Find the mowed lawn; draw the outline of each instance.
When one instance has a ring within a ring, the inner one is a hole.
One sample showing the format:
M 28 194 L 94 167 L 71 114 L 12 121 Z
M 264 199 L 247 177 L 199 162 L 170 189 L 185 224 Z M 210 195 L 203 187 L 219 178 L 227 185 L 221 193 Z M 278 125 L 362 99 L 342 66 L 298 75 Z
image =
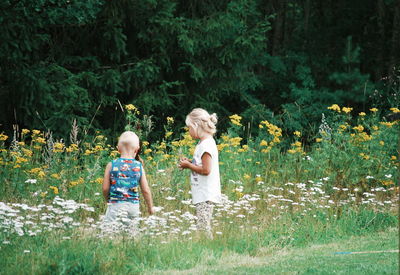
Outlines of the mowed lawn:
M 153 270 L 147 274 L 399 274 L 399 253 L 388 252 L 372 253 L 379 251 L 399 250 L 399 232 L 397 228 L 391 228 L 384 232 L 375 233 L 364 236 L 359 236 L 324 244 L 315 244 L 310 246 L 299 248 L 293 248 L 275 249 L 272 247 L 263 248 L 254 256 L 225 252 L 217 261 L 213 256 L 211 249 L 209 255 L 205 254 L 203 263 L 189 270 L 177 270 L 159 271 L 157 273 Z M 370 252 L 361 254 L 335 254 L 335 252 Z

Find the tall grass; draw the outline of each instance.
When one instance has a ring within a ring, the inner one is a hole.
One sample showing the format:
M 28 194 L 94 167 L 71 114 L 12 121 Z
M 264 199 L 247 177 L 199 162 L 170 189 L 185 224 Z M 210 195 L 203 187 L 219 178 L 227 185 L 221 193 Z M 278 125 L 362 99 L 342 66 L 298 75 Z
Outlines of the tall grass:
M 106 206 L 100 192 L 104 166 L 119 155 L 100 133 L 90 141 L 79 141 L 79 129 L 74 125 L 70 142 L 52 139 L 51 134 L 25 129 L 17 133 L 7 147 L 8 136 L 0 135 L 0 252 L 5 273 L 89 273 L 135 273 L 156 269 L 188 269 L 200 263 L 214 264 L 226 251 L 256 256 L 261 251 L 290 247 L 303 247 L 311 243 L 323 243 L 355 235 L 361 235 L 398 226 L 398 141 L 399 123 L 382 121 L 375 109 L 368 114 L 351 115 L 351 109 L 332 105 L 330 114 L 322 124 L 313 144 L 305 143 L 300 130 L 286 136 L 279 127 L 267 121 L 260 121 L 258 135 L 246 139 L 240 116 L 231 116 L 231 128 L 218 139 L 222 187 L 225 202 L 215 208 L 213 226 L 215 240 L 206 240 L 197 235 L 189 191 L 190 185 L 187 172 L 178 170 L 176 166 L 179 156 L 192 156 L 195 144 L 186 131 L 174 133 L 173 118 L 166 119 L 164 140 L 150 144 L 143 138 L 142 154 L 156 205 L 163 208 L 153 217 L 142 216 L 139 236 L 117 235 L 110 239 L 99 232 L 99 222 Z M 131 105 L 127 110 L 129 124 L 127 128 L 140 124 L 141 118 Z

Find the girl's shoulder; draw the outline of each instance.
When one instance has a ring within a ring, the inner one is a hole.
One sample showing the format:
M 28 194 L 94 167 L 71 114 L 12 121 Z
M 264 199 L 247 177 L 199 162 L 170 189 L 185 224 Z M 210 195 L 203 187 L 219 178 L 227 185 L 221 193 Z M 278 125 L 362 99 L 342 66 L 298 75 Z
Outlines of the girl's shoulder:
M 216 147 L 216 142 L 213 137 L 209 138 L 208 138 L 200 142 L 199 145 L 200 146 L 204 148 Z

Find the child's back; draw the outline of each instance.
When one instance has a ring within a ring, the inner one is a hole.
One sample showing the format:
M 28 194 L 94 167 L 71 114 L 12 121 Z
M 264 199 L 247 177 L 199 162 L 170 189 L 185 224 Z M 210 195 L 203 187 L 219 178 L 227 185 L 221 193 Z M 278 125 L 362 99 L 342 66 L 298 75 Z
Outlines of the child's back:
M 122 224 L 127 225 L 130 230 L 135 229 L 135 222 L 140 215 L 139 194 L 139 186 L 147 205 L 149 214 L 153 214 L 152 198 L 151 193 L 143 166 L 141 162 L 135 159 L 139 150 L 139 140 L 135 133 L 129 131 L 124 133 L 119 137 L 118 147 L 121 157 L 110 162 L 105 169 L 103 184 L 103 195 L 108 203 L 106 214 L 104 219 L 105 225 L 115 224 L 119 229 Z

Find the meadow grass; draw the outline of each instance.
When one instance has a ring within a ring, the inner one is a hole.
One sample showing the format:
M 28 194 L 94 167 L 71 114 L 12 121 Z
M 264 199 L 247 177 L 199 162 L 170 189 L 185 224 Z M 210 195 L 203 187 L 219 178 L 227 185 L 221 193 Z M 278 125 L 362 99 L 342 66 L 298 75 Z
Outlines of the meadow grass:
M 356 213 L 350 213 L 334 222 L 324 221 L 308 218 L 299 220 L 294 217 L 288 217 L 284 221 L 261 226 L 257 230 L 247 227 L 240 229 L 235 224 L 223 234 L 212 240 L 201 238 L 169 238 L 143 235 L 135 238 L 121 236 L 113 238 L 101 237 L 86 228 L 65 229 L 32 236 L 2 235 L 2 239 L 6 238 L 10 243 L 1 245 L 2 274 L 68 274 L 72 273 L 89 274 L 98 274 L 102 273 L 113 274 L 150 272 L 164 270 L 191 270 L 213 274 L 228 272 L 241 273 L 250 272 L 254 274 L 268 272 L 292 272 L 296 270 L 311 271 L 324 270 L 329 273 L 329 265 L 337 260 L 339 264 L 344 261 L 343 271 L 350 270 L 354 267 L 363 269 L 363 262 L 368 264 L 368 269 L 375 270 L 380 267 L 380 263 L 373 264 L 367 262 L 372 256 L 358 256 L 363 261 L 357 262 L 354 255 L 345 256 L 333 255 L 334 252 L 347 251 L 364 251 L 398 249 L 397 217 L 388 214 L 376 215 L 373 211 L 365 210 Z M 394 255 L 389 255 L 382 265 L 391 264 L 385 269 L 393 271 L 396 267 Z M 381 255 L 374 255 L 380 259 L 384 260 Z M 237 257 L 238 261 L 232 259 Z
M 13 140 L 7 145 L 8 136 L 0 135 L 0 237 L 0 258 L 3 274 L 91 274 L 152 273 L 156 271 L 222 273 L 298 273 L 356 273 L 360 271 L 390 273 L 395 271 L 393 254 L 386 259 L 382 255 L 332 256 L 329 249 L 388 249 L 397 246 L 398 208 L 399 197 L 398 176 L 398 141 L 399 123 L 382 121 L 375 109 L 370 114 L 351 117 L 349 109 L 331 105 L 333 113 L 322 123 L 314 143 L 304 141 L 300 131 L 284 134 L 279 127 L 267 121 L 260 121 L 258 135 L 246 138 L 238 115 L 231 116 L 232 126 L 218 138 L 223 202 L 215 206 L 213 224 L 214 240 L 205 239 L 196 232 L 196 220 L 190 194 L 190 185 L 187 171 L 180 171 L 176 166 L 179 157 L 192 155 L 195 143 L 186 132 L 173 136 L 173 119 L 168 117 L 163 140 L 153 143 L 143 142 L 142 155 L 156 206 L 161 210 L 153 216 L 142 216 L 139 220 L 139 235 L 119 232 L 107 236 L 101 229 L 101 221 L 106 205 L 101 195 L 102 173 L 107 162 L 119 156 L 103 135 L 78 141 L 76 126 L 70 143 L 52 138 L 50 133 L 24 129 L 15 133 Z M 129 122 L 137 120 L 136 114 L 127 110 Z M 337 270 L 329 269 L 336 261 L 339 266 Z M 380 261 L 370 263 L 374 256 Z M 355 241 L 365 242 L 364 246 Z

